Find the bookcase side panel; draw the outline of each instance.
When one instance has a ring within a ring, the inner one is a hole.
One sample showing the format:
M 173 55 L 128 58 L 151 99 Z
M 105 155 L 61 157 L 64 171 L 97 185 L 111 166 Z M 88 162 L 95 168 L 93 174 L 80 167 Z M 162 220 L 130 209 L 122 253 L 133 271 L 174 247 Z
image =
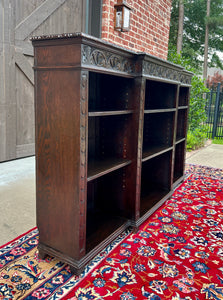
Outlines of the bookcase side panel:
M 47 71 L 36 71 L 36 82 L 37 86 L 36 101 L 36 167 L 37 183 L 36 187 L 37 203 L 37 224 L 39 231 L 40 243 L 76 259 L 80 257 L 79 237 L 84 234 L 80 230 L 79 201 L 80 195 L 80 92 L 80 72 L 74 71 L 56 70 L 49 70 Z
M 59 44 L 58 41 L 51 40 L 47 40 L 45 41 L 41 41 L 41 47 L 37 46 L 36 50 L 35 59 L 35 64 L 37 64 L 39 68 L 40 67 L 63 67 L 80 66 L 81 62 L 81 53 L 80 44 L 78 44 L 72 40 L 60 40 Z M 33 45 L 38 44 L 38 41 L 35 41 Z

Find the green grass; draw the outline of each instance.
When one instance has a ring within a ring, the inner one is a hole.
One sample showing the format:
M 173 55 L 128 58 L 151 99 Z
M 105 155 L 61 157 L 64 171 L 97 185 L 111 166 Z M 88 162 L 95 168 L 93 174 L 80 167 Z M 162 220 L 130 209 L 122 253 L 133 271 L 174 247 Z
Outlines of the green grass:
M 219 144 L 223 145 L 223 139 L 216 139 L 216 138 L 212 140 L 212 143 L 215 144 Z
M 205 133 L 204 128 L 197 128 L 193 130 L 188 130 L 187 135 L 187 151 L 190 151 L 198 149 L 204 146 L 206 139 L 207 141 L 206 135 L 206 131 Z

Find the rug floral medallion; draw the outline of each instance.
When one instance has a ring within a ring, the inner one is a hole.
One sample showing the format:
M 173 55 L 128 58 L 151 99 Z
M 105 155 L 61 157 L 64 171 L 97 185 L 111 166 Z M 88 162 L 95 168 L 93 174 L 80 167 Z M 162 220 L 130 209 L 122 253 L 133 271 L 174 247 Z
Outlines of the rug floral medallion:
M 223 170 L 187 165 L 186 178 L 182 184 L 166 202 L 141 225 L 137 233 L 126 231 L 96 257 L 92 260 L 79 277 L 72 275 L 68 266 L 53 258 L 49 257 L 45 260 L 39 260 L 37 251 L 38 239 L 38 230 L 35 228 L 0 248 L 0 299 L 51 299 L 92 300 L 113 299 L 127 300 L 142 299 L 158 300 L 162 299 L 181 300 L 223 299 Z

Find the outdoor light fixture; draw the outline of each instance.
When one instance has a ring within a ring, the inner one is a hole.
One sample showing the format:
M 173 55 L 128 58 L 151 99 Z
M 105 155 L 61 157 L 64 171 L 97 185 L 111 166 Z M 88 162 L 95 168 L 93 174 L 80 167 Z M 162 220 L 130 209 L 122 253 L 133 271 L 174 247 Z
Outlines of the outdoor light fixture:
M 114 5 L 115 9 L 115 30 L 122 31 L 122 32 L 131 30 L 130 29 L 130 13 L 131 9 L 126 3 L 124 0 L 118 0 L 117 4 Z

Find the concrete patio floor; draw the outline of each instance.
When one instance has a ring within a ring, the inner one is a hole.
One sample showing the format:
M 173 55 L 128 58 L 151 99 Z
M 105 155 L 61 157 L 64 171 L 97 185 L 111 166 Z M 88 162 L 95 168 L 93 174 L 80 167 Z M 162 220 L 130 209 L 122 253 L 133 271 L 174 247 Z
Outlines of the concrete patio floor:
M 198 150 L 193 151 L 191 152 L 187 152 L 186 157 L 186 163 L 188 163 L 206 166 L 210 167 L 223 169 L 223 145 L 215 144 L 208 144 L 208 145 Z
M 35 199 L 35 156 L 26 158 L 0 163 L 0 246 L 8 242 L 36 226 Z M 187 163 L 195 164 L 223 169 L 223 145 L 219 145 L 211 144 L 201 149 L 187 153 L 186 160 Z
M 32 228 L 36 226 L 35 197 L 35 156 L 31 157 L 0 163 L 0 246 L 6 243 Z

